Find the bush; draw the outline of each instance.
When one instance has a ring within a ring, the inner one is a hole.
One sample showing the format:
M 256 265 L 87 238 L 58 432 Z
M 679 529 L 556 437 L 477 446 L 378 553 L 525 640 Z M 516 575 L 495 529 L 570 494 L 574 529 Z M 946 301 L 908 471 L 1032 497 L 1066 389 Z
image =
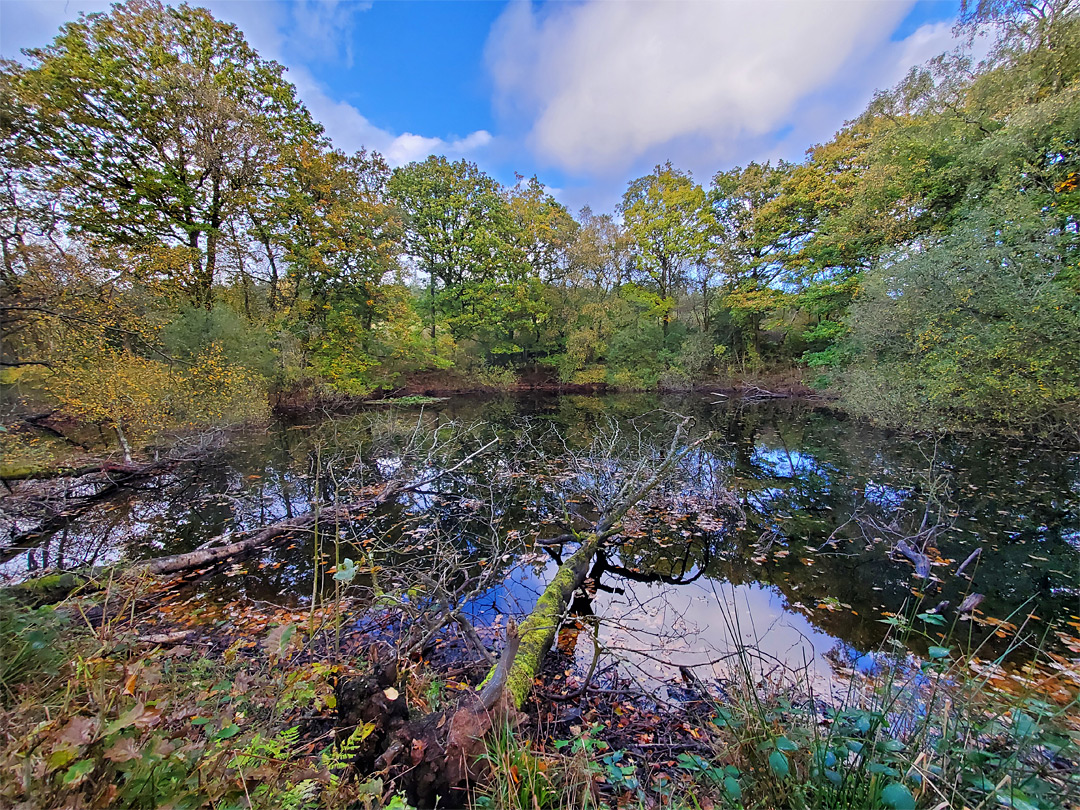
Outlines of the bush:
M 161 338 L 166 354 L 192 363 L 214 345 L 227 364 L 241 367 L 269 379 L 276 373 L 275 357 L 270 348 L 271 336 L 263 326 L 248 321 L 227 306 L 217 305 L 211 309 L 188 307 L 181 310 L 161 331 Z
M 850 321 L 852 335 L 845 348 L 858 358 L 843 382 L 846 407 L 871 418 L 921 427 L 963 427 L 984 421 L 1030 427 L 1080 396 L 1080 298 L 1070 286 L 1067 267 L 1055 234 L 1037 217 L 1009 210 L 982 212 L 963 221 L 939 243 L 890 265 L 879 265 L 865 280 L 863 294 L 855 300 Z

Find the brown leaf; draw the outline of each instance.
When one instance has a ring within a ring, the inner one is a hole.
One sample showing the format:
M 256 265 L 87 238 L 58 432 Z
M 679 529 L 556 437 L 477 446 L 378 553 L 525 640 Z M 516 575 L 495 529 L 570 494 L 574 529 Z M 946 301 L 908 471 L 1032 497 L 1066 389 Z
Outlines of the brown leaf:
M 104 756 L 111 761 L 117 763 L 123 763 L 140 757 L 138 746 L 133 738 L 121 738 L 104 752 Z
M 411 746 L 410 755 L 411 761 L 414 766 L 419 765 L 423 758 L 424 752 L 427 747 L 427 742 L 422 739 L 413 739 Z
M 94 718 L 79 716 L 72 718 L 57 736 L 57 741 L 77 747 L 87 744 L 94 739 L 97 728 L 97 722 Z

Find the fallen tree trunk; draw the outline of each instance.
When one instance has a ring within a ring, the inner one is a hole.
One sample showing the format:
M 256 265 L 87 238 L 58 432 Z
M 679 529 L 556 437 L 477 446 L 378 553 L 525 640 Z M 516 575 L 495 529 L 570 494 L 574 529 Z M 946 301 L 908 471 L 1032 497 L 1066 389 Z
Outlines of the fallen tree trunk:
M 454 465 L 418 482 L 406 485 L 399 481 L 391 481 L 369 498 L 324 510 L 314 510 L 299 516 L 280 521 L 264 528 L 246 539 L 218 547 L 215 543 L 225 537 L 215 538 L 194 551 L 151 559 L 132 566 L 155 575 L 169 574 L 219 563 L 228 559 L 244 555 L 294 533 L 313 529 L 318 525 L 329 525 L 338 521 L 351 519 L 359 514 L 367 512 L 405 493 L 422 490 L 431 483 L 453 472 L 497 443 L 497 439 L 489 442 Z
M 183 464 L 198 460 L 202 452 L 188 455 L 166 458 L 144 464 L 135 464 L 100 461 L 79 467 L 55 468 L 46 472 L 38 471 L 4 474 L 4 483 L 20 481 L 44 482 L 61 478 L 72 479 L 61 489 L 25 492 L 20 491 L 5 496 L 2 502 L 8 515 L 36 521 L 38 525 L 11 536 L 0 554 L 0 563 L 6 562 L 37 544 L 41 538 L 60 530 L 67 522 L 138 481 L 164 474 Z M 93 490 L 86 494 L 71 494 L 87 488 Z M 43 483 L 43 487 L 53 486 Z
M 476 693 L 465 694 L 455 707 L 411 720 L 402 719 L 385 705 L 387 694 L 396 697 L 398 692 L 356 682 L 338 700 L 348 727 L 362 727 L 364 723 L 375 723 L 383 752 L 372 765 L 398 777 L 413 804 L 430 807 L 438 797 L 451 806 L 464 806 L 468 788 L 485 766 L 486 738 L 493 730 L 516 726 L 523 706 L 573 597 L 587 579 L 594 556 L 608 538 L 617 533 L 627 512 L 666 479 L 681 460 L 708 436 L 682 448 L 688 419 L 681 423 L 663 460 L 650 475 L 644 462 L 628 475 L 603 514 L 587 533 L 576 533 L 571 539 L 581 541 L 577 550 L 561 564 L 532 611 L 520 625 L 509 627 L 505 648 Z
M 215 564 L 244 555 L 294 533 L 313 529 L 317 524 L 332 523 L 336 520 L 345 519 L 362 510 L 373 507 L 386 499 L 381 498 L 352 504 L 341 508 L 309 513 L 275 523 L 240 541 L 225 545 L 199 549 L 189 552 L 152 559 L 132 566 L 132 570 L 141 570 L 154 575 L 170 574 Z
M 587 534 L 581 537 L 582 544 L 560 567 L 537 601 L 533 610 L 519 627 L 520 647 L 508 671 L 506 688 L 513 708 L 521 709 L 542 666 L 543 659 L 553 642 L 575 592 L 583 585 L 594 557 L 605 541 L 618 531 L 627 512 L 657 487 L 673 470 L 684 457 L 709 437 L 705 436 L 686 447 L 680 447 L 689 420 L 684 420 L 677 430 L 664 460 L 647 480 L 642 482 L 632 476 L 625 482 L 602 517 Z M 489 682 L 502 663 L 501 659 L 488 676 Z

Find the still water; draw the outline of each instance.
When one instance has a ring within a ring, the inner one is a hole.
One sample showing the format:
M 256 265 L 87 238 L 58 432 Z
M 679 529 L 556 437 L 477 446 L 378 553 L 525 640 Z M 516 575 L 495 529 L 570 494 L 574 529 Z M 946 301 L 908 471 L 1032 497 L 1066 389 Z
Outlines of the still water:
M 124 492 L 76 518 L 29 550 L 0 550 L 0 575 L 15 577 L 32 568 L 99 563 L 188 551 L 221 534 L 256 528 L 400 472 L 401 459 L 378 433 L 449 435 L 452 425 L 473 425 L 475 443 L 446 444 L 448 456 L 432 455 L 428 464 L 450 468 L 493 435 L 501 442 L 438 483 L 391 506 L 346 537 L 346 555 L 361 558 L 364 531 L 391 536 L 399 560 L 431 552 L 421 538 L 433 530 L 454 536 L 457 549 L 478 564 L 498 567 L 497 584 L 470 600 L 467 609 L 481 627 L 527 612 L 556 567 L 556 556 L 532 545 L 535 538 L 553 536 L 596 515 L 585 499 L 574 497 L 573 475 L 552 475 L 550 459 L 586 447 L 595 436 L 618 427 L 624 437 L 644 434 L 664 442 L 678 414 L 694 418 L 690 439 L 710 435 L 687 460 L 680 483 L 666 495 L 682 507 L 660 502 L 633 517 L 622 543 L 594 571 L 588 599 L 576 606 L 604 650 L 645 677 L 670 677 L 678 665 L 721 668 L 735 636 L 753 642 L 768 654 L 825 682 L 836 672 L 869 667 L 889 628 L 881 620 L 922 600 L 922 611 L 948 600 L 942 612 L 958 629 L 959 645 L 980 646 L 985 659 L 1005 652 L 1013 623 L 1042 647 L 1076 662 L 1075 636 L 1080 614 L 1080 453 L 1004 439 L 916 439 L 874 429 L 808 402 L 734 402 L 706 396 L 609 395 L 461 397 L 423 408 L 337 416 L 302 424 L 279 423 L 233 436 L 225 449 L 142 489 Z M 299 606 L 310 600 L 314 567 L 311 543 L 297 540 L 193 585 L 208 602 L 245 598 Z M 931 577 L 924 581 L 897 545 L 901 537 L 926 553 Z M 959 622 L 956 607 L 973 592 L 984 596 L 975 613 Z M 589 660 L 595 645 L 583 640 L 571 654 Z M 981 552 L 960 577 L 954 571 L 978 548 Z M 920 655 L 933 640 L 914 639 L 910 648 Z M 711 515 L 709 506 L 722 491 L 724 508 Z M 392 579 L 393 558 L 380 561 Z

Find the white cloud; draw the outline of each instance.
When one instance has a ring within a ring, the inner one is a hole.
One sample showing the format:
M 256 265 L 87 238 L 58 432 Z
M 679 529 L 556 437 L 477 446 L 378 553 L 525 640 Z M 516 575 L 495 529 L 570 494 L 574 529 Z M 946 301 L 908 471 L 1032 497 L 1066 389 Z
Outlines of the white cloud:
M 455 157 L 474 155 L 494 140 L 489 132 L 480 129 L 463 137 L 429 137 L 408 132 L 398 133 L 375 125 L 350 103 L 333 98 L 306 66 L 316 61 L 337 62 L 347 67 L 352 58 L 351 50 L 357 18 L 372 4 L 345 0 L 301 0 L 292 4 L 241 0 L 203 0 L 195 5 L 204 5 L 219 19 L 236 24 L 253 47 L 264 57 L 288 66 L 287 78 L 296 85 L 298 95 L 325 128 L 335 146 L 350 153 L 364 147 L 382 153 L 392 165 L 401 165 L 434 153 Z M 97 0 L 0 0 L 0 56 L 18 59 L 21 49 L 49 44 L 63 23 L 77 18 L 80 12 L 108 11 L 111 3 Z
M 719 2 L 614 2 L 587 0 L 578 4 L 549 4 L 538 10 L 526 1 L 510 6 L 493 27 L 486 54 L 496 89 L 496 103 L 506 125 L 524 127 L 526 143 L 547 163 L 572 172 L 611 175 L 669 157 L 692 168 L 716 168 L 717 161 L 747 160 L 777 149 L 777 132 L 787 130 L 783 143 L 805 147 L 830 133 L 865 105 L 874 88 L 892 85 L 910 66 L 952 46 L 948 23 L 924 26 L 902 41 L 892 42 L 889 37 L 913 5 L 913 0 L 766 0 Z
M 290 71 L 289 77 L 297 87 L 298 95 L 308 107 L 314 118 L 322 124 L 336 147 L 350 153 L 365 148 L 381 153 L 393 167 L 422 159 L 431 154 L 441 154 L 451 158 L 476 154 L 493 141 L 492 134 L 482 129 L 460 138 L 444 138 L 424 136 L 408 132 L 397 134 L 375 125 L 350 103 L 331 98 L 305 68 Z

